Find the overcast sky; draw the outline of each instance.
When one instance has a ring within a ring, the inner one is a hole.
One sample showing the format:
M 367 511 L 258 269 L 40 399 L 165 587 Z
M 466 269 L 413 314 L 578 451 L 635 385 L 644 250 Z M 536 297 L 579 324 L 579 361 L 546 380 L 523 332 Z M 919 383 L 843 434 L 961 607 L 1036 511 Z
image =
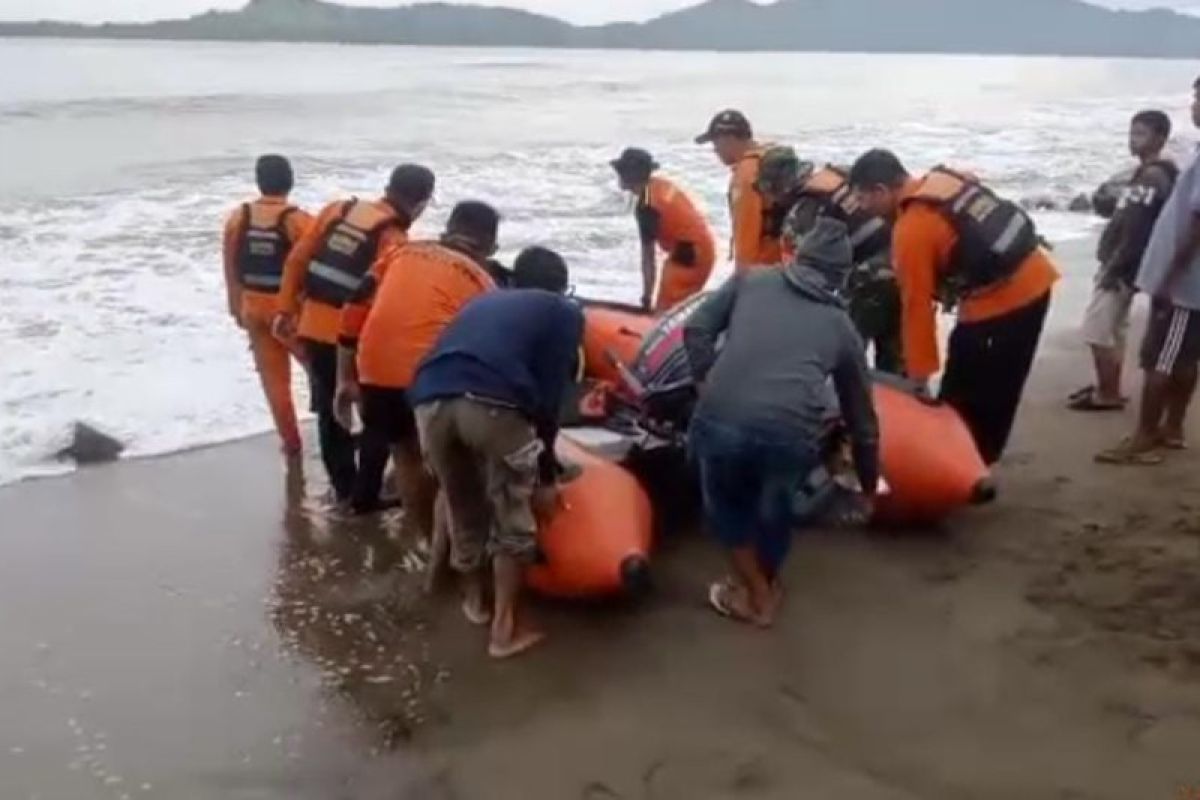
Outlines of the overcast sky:
M 185 16 L 212 8 L 235 8 L 245 5 L 246 0 L 0 0 L 0 19 L 8 20 L 49 18 L 93 21 L 116 20 L 141 20 Z M 644 19 L 666 11 L 695 4 L 699 0 L 483 0 L 490 5 L 502 5 L 551 14 L 578 22 Z M 1168 7 L 1200 13 L 1200 0 L 1096 0 L 1106 5 L 1131 8 Z M 378 6 L 406 4 L 393 0 L 339 0 L 345 4 Z

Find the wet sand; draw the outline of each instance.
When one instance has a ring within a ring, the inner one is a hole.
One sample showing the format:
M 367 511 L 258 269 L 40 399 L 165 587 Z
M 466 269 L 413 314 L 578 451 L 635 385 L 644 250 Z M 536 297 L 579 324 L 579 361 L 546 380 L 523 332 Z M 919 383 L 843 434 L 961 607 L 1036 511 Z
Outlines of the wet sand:
M 748 632 L 713 617 L 701 603 L 705 582 L 719 572 L 718 551 L 696 533 L 676 532 L 658 554 L 656 594 L 639 605 L 616 608 L 547 605 L 542 609 L 553 638 L 543 652 L 499 666 L 484 660 L 482 635 L 461 623 L 452 602 L 422 599 L 418 560 L 399 539 L 395 519 L 346 525 L 313 513 L 319 466 L 288 475 L 265 438 L 153 461 L 131 462 L 0 490 L 0 793 L 5 800 L 96 798 L 402 800 L 643 800 L 810 797 L 825 800 L 1175 798 L 1200 777 L 1200 489 L 1195 454 L 1180 453 L 1161 468 L 1123 470 L 1092 465 L 1091 454 L 1123 435 L 1129 418 L 1061 413 L 1060 399 L 1088 375 L 1082 352 L 1063 337 L 1053 337 L 1039 362 L 1015 446 L 999 473 L 1003 495 L 998 505 L 962 514 L 940 531 L 906 535 L 817 531 L 801 539 L 787 575 L 788 607 L 775 632 Z M 1089 268 L 1082 248 L 1066 251 L 1078 282 Z

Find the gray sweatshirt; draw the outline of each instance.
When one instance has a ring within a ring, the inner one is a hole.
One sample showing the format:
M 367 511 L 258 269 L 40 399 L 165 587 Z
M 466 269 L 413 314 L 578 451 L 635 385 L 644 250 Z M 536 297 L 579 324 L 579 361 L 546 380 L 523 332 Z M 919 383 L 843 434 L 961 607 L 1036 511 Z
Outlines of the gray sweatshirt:
M 765 269 L 734 277 L 707 299 L 693 315 L 685 328 L 685 345 L 695 378 L 706 383 L 696 414 L 736 425 L 778 428 L 794 431 L 798 438 L 817 444 L 829 409 L 828 382 L 832 378 L 843 416 L 850 430 L 857 473 L 865 492 L 874 493 L 878 480 L 878 425 L 871 394 L 871 384 L 862 342 L 840 299 L 828 290 L 820 272 L 801 264 L 782 269 Z M 718 357 L 717 341 L 723 335 L 727 336 Z

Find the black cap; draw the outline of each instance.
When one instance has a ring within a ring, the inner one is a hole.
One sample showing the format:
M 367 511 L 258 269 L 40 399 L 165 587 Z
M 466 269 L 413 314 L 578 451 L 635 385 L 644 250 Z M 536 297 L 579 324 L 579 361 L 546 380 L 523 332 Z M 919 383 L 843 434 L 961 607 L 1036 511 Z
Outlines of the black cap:
M 426 202 L 432 197 L 435 186 L 435 175 L 431 170 L 424 166 L 413 164 L 402 164 L 393 171 L 388 184 L 387 191 L 389 195 L 394 195 L 414 204 Z
M 628 148 L 622 152 L 619 158 L 609 162 L 619 175 L 630 175 L 636 177 L 648 176 L 660 167 L 648 151 L 638 148 Z
M 731 135 L 749 139 L 753 137 L 753 131 L 750 123 L 744 114 L 737 110 L 729 109 L 717 114 L 710 123 L 706 132 L 695 138 L 696 144 L 709 144 L 717 137 L 723 135 Z

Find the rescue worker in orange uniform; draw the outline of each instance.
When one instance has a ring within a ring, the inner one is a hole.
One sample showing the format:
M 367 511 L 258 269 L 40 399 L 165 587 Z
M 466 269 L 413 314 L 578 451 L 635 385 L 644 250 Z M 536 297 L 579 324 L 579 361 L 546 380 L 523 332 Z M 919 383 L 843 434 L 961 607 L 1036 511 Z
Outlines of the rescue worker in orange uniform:
M 395 458 L 408 529 L 427 541 L 431 538 L 436 487 L 426 472 L 418 440 L 415 418 L 407 396 L 420 364 L 457 313 L 474 298 L 497 288 L 485 265 L 497 248 L 499 215 L 490 205 L 470 200 L 455 206 L 440 241 L 413 242 L 394 248 L 377 261 L 342 314 L 339 339 L 337 413 L 344 421 L 355 404 L 360 408 L 364 426 L 360 469 L 353 499 L 355 509 L 368 508 L 378 499 L 389 455 Z
M 892 152 L 874 149 L 858 159 L 848 177 L 865 211 L 894 221 L 892 257 L 901 291 L 904 359 L 909 377 L 925 383 L 940 370 L 936 323 L 936 304 L 958 309 L 958 323 L 950 337 L 940 396 L 962 414 L 986 463 L 995 464 L 1005 451 L 1040 339 L 1059 272 L 1043 248 L 1033 221 L 1018 205 L 999 197 L 972 176 L 939 166 L 921 178 L 912 177 Z
M 247 333 L 257 370 L 285 455 L 293 458 L 301 453 L 302 445 L 292 394 L 291 354 L 287 343 L 279 340 L 272 334 L 272 323 L 278 313 L 284 265 L 289 254 L 311 226 L 312 218 L 307 212 L 289 203 L 288 197 L 294 187 L 294 173 L 289 161 L 280 155 L 265 155 L 257 160 L 256 178 L 261 197 L 243 204 L 230 214 L 224 227 L 223 246 L 224 272 L 229 312 L 235 323 Z
M 654 174 L 659 167 L 649 152 L 630 147 L 611 163 L 618 176 L 620 187 L 638 198 L 635 212 L 642 244 L 643 292 L 640 305 L 647 311 L 665 312 L 703 290 L 712 272 L 716 258 L 715 240 L 704 218 L 690 197 L 670 180 Z M 656 261 L 656 244 L 666 255 L 659 283 Z
M 281 294 L 281 314 L 276 327 L 280 336 L 298 335 L 308 355 L 313 409 L 317 416 L 322 458 L 338 503 L 349 503 L 356 483 L 357 465 L 355 442 L 350 429 L 338 423 L 333 409 L 337 382 L 337 343 L 343 305 L 356 293 L 363 278 L 380 255 L 406 242 L 408 229 L 419 218 L 433 194 L 435 183 L 433 172 L 422 166 L 406 164 L 394 170 L 384 196 L 376 201 L 344 200 L 327 206 L 287 260 Z
M 745 115 L 735 110 L 725 110 L 714 116 L 706 132 L 695 138 L 697 144 L 712 144 L 719 159 L 733 171 L 728 195 L 732 226 L 731 256 L 737 274 L 760 266 L 778 266 L 782 260 L 780 246 L 782 215 L 775 214 L 757 187 L 762 156 L 765 149 L 755 141 L 752 127 Z

